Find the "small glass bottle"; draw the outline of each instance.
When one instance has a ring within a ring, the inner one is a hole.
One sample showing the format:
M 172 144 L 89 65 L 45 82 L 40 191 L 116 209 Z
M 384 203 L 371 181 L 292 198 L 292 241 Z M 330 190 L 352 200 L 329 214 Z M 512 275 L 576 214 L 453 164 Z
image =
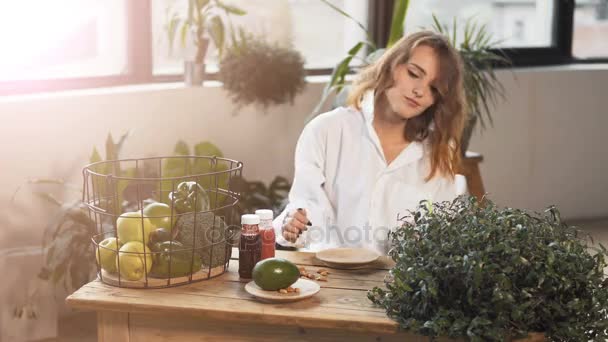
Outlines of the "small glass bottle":
M 274 228 L 272 224 L 274 214 L 272 210 L 264 209 L 259 209 L 254 213 L 260 217 L 260 232 L 262 243 L 261 261 L 262 260 L 275 257 L 275 245 L 276 239 L 275 232 Z
M 259 233 L 259 227 L 260 219 L 258 215 L 245 214 L 247 215 L 242 215 L 241 221 L 242 227 L 239 246 L 239 276 L 242 278 L 248 279 L 252 278 L 252 272 L 255 265 L 260 260 L 262 247 L 261 241 L 261 237 Z

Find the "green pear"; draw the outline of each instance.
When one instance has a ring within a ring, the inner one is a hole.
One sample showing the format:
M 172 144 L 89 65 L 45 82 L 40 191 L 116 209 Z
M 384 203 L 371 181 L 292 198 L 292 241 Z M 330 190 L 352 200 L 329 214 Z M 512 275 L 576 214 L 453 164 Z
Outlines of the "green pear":
M 177 219 L 178 214 L 176 210 L 172 211 L 171 207 L 164 203 L 155 202 L 147 205 L 143 210 L 144 217 L 148 218 L 153 225 L 157 228 L 163 228 L 171 232 L 172 228 L 174 224 Z
M 153 261 L 151 251 L 145 247 L 143 243 L 136 241 L 131 241 L 126 243 L 120 248 L 118 256 L 116 259 L 116 268 L 119 269 L 120 275 L 122 278 L 132 281 L 136 281 L 141 279 L 149 272 L 152 267 Z
M 137 241 L 146 244 L 148 244 L 150 233 L 156 229 L 149 219 L 142 217 L 140 212 L 126 212 L 119 216 L 117 220 L 117 236 L 121 243 L 126 243 L 132 241 Z
M 103 269 L 108 272 L 113 273 L 117 273 L 116 262 L 116 258 L 117 252 L 121 246 L 120 242 L 114 237 L 110 237 L 105 239 L 99 243 L 99 247 L 95 254 L 97 262 L 101 267 Z

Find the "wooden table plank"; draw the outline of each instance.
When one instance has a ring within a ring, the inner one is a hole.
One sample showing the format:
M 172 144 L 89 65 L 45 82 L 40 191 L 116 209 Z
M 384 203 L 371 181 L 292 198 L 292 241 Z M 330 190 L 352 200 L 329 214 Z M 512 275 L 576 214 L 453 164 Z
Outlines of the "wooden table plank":
M 393 333 L 381 334 L 364 331 L 350 331 L 341 329 L 309 328 L 285 324 L 278 324 L 270 325 L 257 322 L 242 322 L 237 324 L 215 320 L 203 320 L 192 317 L 179 316 L 169 320 L 163 315 L 148 315 L 130 314 L 129 320 L 130 336 L 129 342 L 147 342 L 156 341 L 171 342 L 194 341 L 254 341 L 267 342 L 304 341 L 325 342 L 342 341 L 357 342 L 370 341 L 395 342 L 399 341 L 418 342 L 427 342 L 429 338 L 405 333 Z
M 75 307 L 100 311 L 116 311 L 143 314 L 158 313 L 196 317 L 234 322 L 257 322 L 261 324 L 294 326 L 315 329 L 344 329 L 350 331 L 364 331 L 372 333 L 396 333 L 398 325 L 387 317 L 383 309 L 374 306 L 367 298 L 367 291 L 375 286 L 382 286 L 388 263 L 384 259 L 376 265 L 379 269 L 355 270 L 331 270 L 327 282 L 318 282 L 323 287 L 318 294 L 306 300 L 291 303 L 267 304 L 258 301 L 244 290 L 244 282 L 238 278 L 238 261 L 231 260 L 229 271 L 223 275 L 213 279 L 187 285 L 163 289 L 134 289 L 120 288 L 104 284 L 97 280 L 86 285 L 67 298 L 68 304 Z M 316 265 L 305 267 L 311 271 L 316 271 L 320 266 L 313 253 L 277 251 L 277 256 L 292 260 L 301 265 Z
M 316 258 L 314 252 L 298 251 L 288 251 L 278 250 L 274 253 L 276 257 L 289 259 L 291 261 L 299 265 L 309 266 L 328 267 L 320 260 Z M 366 266 L 367 269 L 390 270 L 394 266 L 394 262 L 390 257 L 386 256 L 381 256 L 378 260 Z M 238 248 L 232 248 L 231 260 L 238 260 L 239 255 L 238 252 Z

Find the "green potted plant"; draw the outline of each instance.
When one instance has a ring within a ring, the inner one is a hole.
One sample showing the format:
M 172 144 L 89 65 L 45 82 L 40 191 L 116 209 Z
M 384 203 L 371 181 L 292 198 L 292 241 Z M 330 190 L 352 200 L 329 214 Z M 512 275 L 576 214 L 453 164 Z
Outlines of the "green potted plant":
M 111 229 L 111 223 L 103 222 L 102 227 L 98 227 L 82 200 L 82 186 L 71 184 L 62 179 L 36 179 L 28 181 L 27 185 L 34 188 L 33 193 L 58 210 L 44 231 L 42 242 L 44 265 L 37 276 L 41 279 L 50 281 L 56 286 L 62 285 L 66 292 L 72 292 L 91 280 L 95 274 L 95 256 L 94 251 L 91 247 L 91 238 L 99 228 L 103 229 Z M 106 160 L 113 160 L 118 159 L 120 151 L 129 133 L 125 133 L 116 143 L 110 134 L 106 141 Z M 48 188 L 49 185 L 62 190 L 79 193 L 79 198 L 68 202 L 63 201 L 56 196 L 53 191 L 38 191 L 42 187 Z M 95 147 L 90 158 L 91 163 L 103 160 Z M 131 177 L 134 173 L 134 169 L 127 170 L 112 170 L 117 174 Z M 120 190 L 119 203 L 123 202 L 123 192 L 128 185 L 124 183 L 119 183 Z M 15 197 L 22 188 L 20 187 L 15 191 Z
M 186 47 L 189 37 L 196 48 L 195 59 L 185 61 L 185 82 L 189 85 L 202 85 L 203 77 L 205 70 L 205 59 L 211 38 L 218 50 L 219 55 L 221 56 L 225 45 L 226 30 L 227 25 L 232 35 L 234 32 L 230 19 L 230 15 L 236 15 L 241 16 L 247 14 L 243 10 L 234 6 L 226 4 L 222 1 L 218 0 L 188 0 L 188 6 L 186 15 L 172 8 L 168 8 L 169 17 L 166 27 L 171 50 L 178 31 L 182 47 Z
M 261 181 L 249 181 L 242 177 L 237 177 L 232 180 L 232 190 L 241 194 L 241 198 L 236 207 L 238 216 L 255 212 L 258 209 L 272 209 L 275 217 L 280 214 L 287 204 L 287 198 L 292 184 L 284 177 L 280 176 L 276 176 L 268 186 Z
M 475 341 L 502 341 L 541 335 L 541 340 L 572 341 L 604 341 L 608 336 L 608 283 L 604 274 L 607 252 L 605 246 L 592 247 L 578 229 L 563 222 L 557 209 L 551 206 L 543 214 L 508 208 L 499 208 L 488 199 L 481 206 L 474 197 L 461 196 L 452 202 L 433 203 L 421 202 L 417 209 L 403 218 L 403 225 L 389 234 L 392 245 L 389 255 L 396 262 L 386 279 L 384 288 L 377 287 L 368 292 L 369 300 L 386 309 L 387 315 L 398 322 L 401 328 L 432 337 L 445 336 Z
M 295 96 L 305 88 L 305 77 L 304 60 L 300 53 L 293 49 L 268 42 L 261 37 L 248 34 L 241 30 L 239 38 L 233 45 L 227 48 L 220 62 L 219 80 L 223 83 L 223 87 L 227 90 L 238 109 L 249 104 L 258 104 L 265 110 L 271 105 L 276 105 L 286 103 L 293 103 Z
M 496 50 L 498 42 L 492 40 L 485 25 L 479 25 L 471 19 L 466 21 L 464 29 L 464 38 L 460 42 L 456 36 L 458 26 L 455 18 L 451 30 L 440 24 L 434 15 L 434 22 L 433 29 L 447 36 L 452 44 L 460 52 L 464 62 L 465 72 L 465 90 L 469 113 L 461 143 L 461 150 L 463 154 L 467 151 L 472 133 L 479 121 L 482 129 L 486 129 L 486 121 L 492 122 L 491 110 L 498 100 L 504 98 L 504 88 L 496 76 L 494 69 L 495 65 L 510 65 L 510 61 Z M 330 96 L 336 95 L 336 105 L 343 105 L 349 90 L 345 76 L 356 68 L 351 67 L 353 60 L 361 61 L 360 67 L 364 67 L 382 55 L 386 49 L 378 47 L 369 39 L 355 44 L 348 53 L 336 66 L 332 72 L 331 79 L 325 87 L 320 100 L 307 120 L 309 120 L 317 115 Z M 387 49 L 403 36 L 409 1 L 405 0 L 395 0 Z M 356 22 L 358 26 L 364 29 L 364 26 L 349 15 L 326 0 L 322 0 L 328 6 Z M 365 58 L 361 59 L 356 56 L 366 48 L 369 52 Z M 369 38 L 371 35 L 366 31 Z

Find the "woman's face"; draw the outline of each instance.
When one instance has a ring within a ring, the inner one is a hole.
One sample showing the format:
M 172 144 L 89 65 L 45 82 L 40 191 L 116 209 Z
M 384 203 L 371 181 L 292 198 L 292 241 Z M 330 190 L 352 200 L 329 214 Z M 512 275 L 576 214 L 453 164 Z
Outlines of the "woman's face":
M 439 60 L 433 48 L 423 45 L 415 47 L 407 63 L 396 66 L 393 72 L 394 85 L 386 91 L 386 95 L 389 105 L 393 112 L 402 119 L 408 119 L 413 118 L 421 114 L 435 102 L 436 90 L 434 83 L 439 71 Z

